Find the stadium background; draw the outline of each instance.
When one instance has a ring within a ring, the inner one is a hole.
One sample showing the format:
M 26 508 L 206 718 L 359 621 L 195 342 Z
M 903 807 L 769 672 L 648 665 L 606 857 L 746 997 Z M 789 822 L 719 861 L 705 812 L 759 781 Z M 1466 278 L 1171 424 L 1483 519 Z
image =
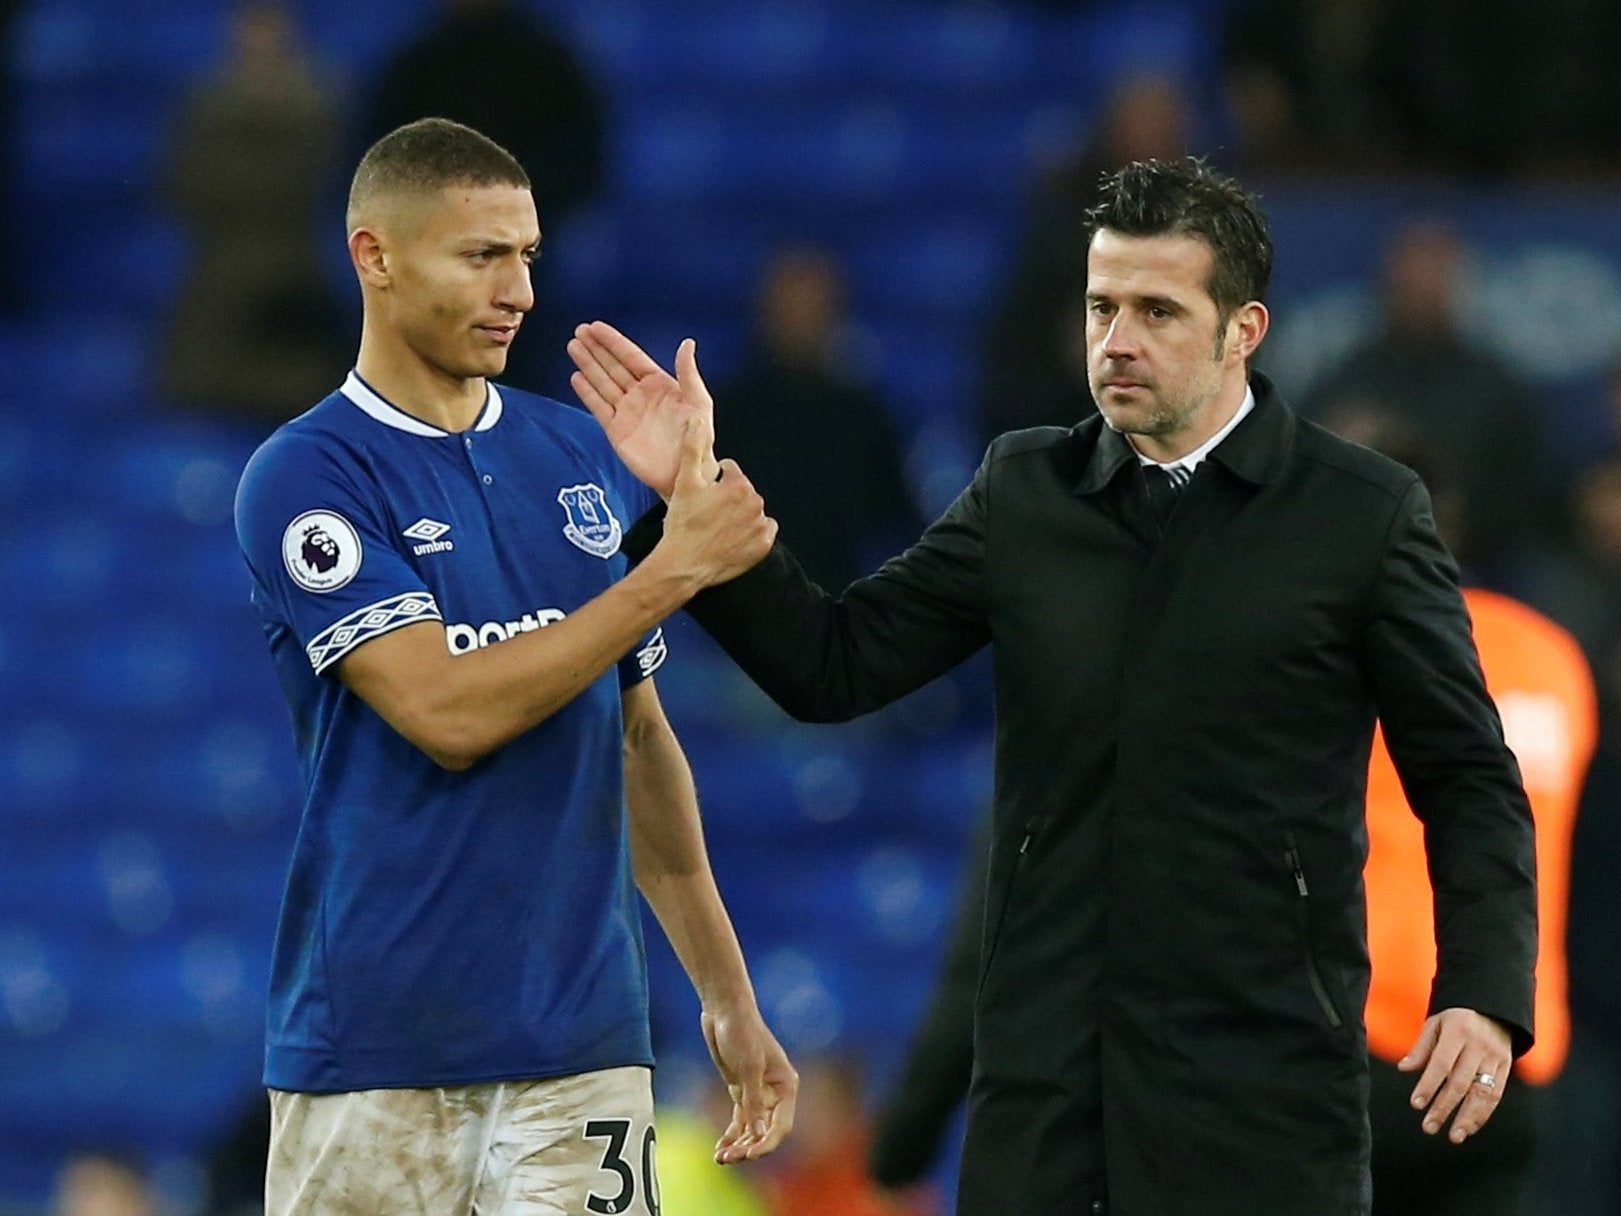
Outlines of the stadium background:
M 236 475 L 256 439 L 237 425 L 172 411 L 152 390 L 154 350 L 189 249 L 154 194 L 158 158 L 179 97 L 220 54 L 229 13 L 218 0 L 34 0 L 20 5 L 5 52 L 16 90 L 13 173 L 18 223 L 8 236 L 28 305 L 0 322 L 0 996 L 0 1212 L 41 1206 L 65 1152 L 81 1144 L 131 1144 L 156 1164 L 159 1187 L 180 1212 L 200 1194 L 199 1156 L 256 1083 L 268 949 L 298 799 L 290 731 L 246 594 L 229 518 Z M 609 188 L 547 243 L 554 285 L 580 314 L 610 317 L 659 353 L 696 334 L 713 380 L 739 357 L 759 260 L 781 239 L 815 239 L 847 262 L 854 321 L 906 439 L 915 493 L 932 512 L 966 480 L 978 455 L 969 407 L 986 310 L 1005 276 L 1035 169 L 1085 132 L 1110 81 L 1143 65 L 1174 69 L 1203 101 L 1204 146 L 1221 143 L 1219 0 L 1072 6 L 836 0 L 597 0 L 538 4 L 570 36 L 609 91 L 614 118 Z M 717 872 L 750 956 L 766 1013 L 795 1053 L 860 1053 L 878 1080 L 894 1063 L 926 994 L 991 770 L 984 664 L 975 664 L 869 722 L 824 729 L 787 725 L 680 619 L 660 686 L 698 773 Z M 1479 251 L 1467 320 L 1558 405 L 1548 431 L 1561 452 L 1574 455 L 1608 434 L 1602 380 L 1621 348 L 1621 210 L 1615 189 L 1480 186 L 1436 180 L 1265 183 L 1279 251 L 1270 367 L 1286 388 L 1304 383 L 1373 323 L 1379 235 L 1411 213 L 1444 208 Z M 431 0 L 301 5 L 308 40 L 357 89 L 386 53 L 425 22 Z M 694 1003 L 667 949 L 654 945 L 656 1024 L 672 1062 L 699 1054 Z M 326 235 L 334 280 L 349 292 L 337 222 Z

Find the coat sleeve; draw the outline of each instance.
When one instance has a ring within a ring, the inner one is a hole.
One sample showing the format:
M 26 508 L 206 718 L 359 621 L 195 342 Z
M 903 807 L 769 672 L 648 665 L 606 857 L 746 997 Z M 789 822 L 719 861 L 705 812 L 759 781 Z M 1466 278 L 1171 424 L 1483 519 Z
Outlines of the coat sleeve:
M 822 722 L 843 721 L 883 707 L 957 665 L 989 641 L 983 572 L 986 540 L 988 457 L 973 481 L 913 546 L 835 597 L 810 581 L 780 541 L 760 564 L 733 581 L 699 594 L 686 610 L 778 705 L 797 720 Z M 633 563 L 646 556 L 662 533 L 662 513 L 645 515 L 625 538 L 624 547 Z
M 1533 820 L 1514 757 L 1505 743 L 1499 717 L 1486 689 L 1453 562 L 1436 535 L 1427 491 L 1415 480 L 1397 509 L 1373 591 L 1365 659 L 1378 713 L 1408 801 L 1423 823 L 1428 867 L 1433 893 L 1438 966 L 1431 993 L 1430 1013 L 1452 1007 L 1469 1008 L 1498 1019 L 1510 1028 L 1516 1057 L 1531 1047 L 1537 924 Z

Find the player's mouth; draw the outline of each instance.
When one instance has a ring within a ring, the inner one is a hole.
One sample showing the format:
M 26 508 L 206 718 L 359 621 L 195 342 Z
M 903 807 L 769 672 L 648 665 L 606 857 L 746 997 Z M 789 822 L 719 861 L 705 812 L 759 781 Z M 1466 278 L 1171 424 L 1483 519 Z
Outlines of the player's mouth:
M 518 329 L 518 323 L 503 325 L 484 325 L 476 327 L 482 332 L 489 336 L 492 340 L 501 345 L 508 345 L 513 341 Z

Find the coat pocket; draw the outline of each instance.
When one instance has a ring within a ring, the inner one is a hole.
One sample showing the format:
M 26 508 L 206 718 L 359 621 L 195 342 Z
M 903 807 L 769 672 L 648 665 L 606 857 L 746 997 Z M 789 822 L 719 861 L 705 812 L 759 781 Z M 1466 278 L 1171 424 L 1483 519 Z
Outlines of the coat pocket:
M 1290 871 L 1296 894 L 1295 903 L 1306 976 L 1312 992 L 1328 1025 L 1337 1030 L 1343 1026 L 1343 1019 L 1324 980 L 1317 956 L 1314 940 L 1310 890 L 1296 839 L 1291 831 L 1285 834 L 1284 860 Z
M 986 940 L 976 993 L 976 1003 L 983 990 L 996 954 L 1012 895 L 1032 844 L 1042 829 L 1045 819 L 1038 815 L 1027 820 L 1021 842 L 1007 877 L 996 894 L 996 906 L 994 918 L 988 919 L 990 930 Z

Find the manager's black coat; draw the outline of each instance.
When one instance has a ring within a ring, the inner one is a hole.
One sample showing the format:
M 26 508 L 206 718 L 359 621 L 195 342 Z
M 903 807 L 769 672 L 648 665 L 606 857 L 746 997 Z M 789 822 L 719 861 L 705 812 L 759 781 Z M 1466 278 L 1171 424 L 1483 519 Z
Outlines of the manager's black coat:
M 1426 835 L 1441 957 L 1431 1007 L 1468 1006 L 1508 1023 L 1518 1052 L 1529 1046 L 1536 924 L 1530 811 L 1481 677 L 1452 563 L 1434 534 L 1426 491 L 1410 471 L 1298 419 L 1257 375 L 1257 406 L 1198 469 L 1163 529 L 1152 522 L 1133 449 L 1095 416 L 1074 428 L 1021 431 L 996 440 L 971 485 L 914 547 L 834 600 L 806 581 L 781 546 L 745 577 L 696 599 L 689 610 L 788 713 L 807 720 L 844 720 L 886 704 L 993 642 L 997 703 L 995 821 L 976 1013 L 975 1063 L 958 1211 L 969 1216 L 1109 1212 L 1116 1216 L 1340 1216 L 1369 1210 L 1364 1003 L 1368 977 L 1363 892 L 1365 774 L 1376 712 Z M 645 552 L 653 528 L 641 527 L 632 548 Z

